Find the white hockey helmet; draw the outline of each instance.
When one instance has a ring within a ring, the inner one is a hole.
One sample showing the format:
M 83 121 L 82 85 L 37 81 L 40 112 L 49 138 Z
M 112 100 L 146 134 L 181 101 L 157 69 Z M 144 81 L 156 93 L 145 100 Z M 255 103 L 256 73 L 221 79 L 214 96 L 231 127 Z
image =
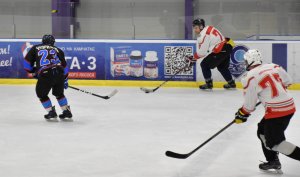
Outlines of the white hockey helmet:
M 246 62 L 247 66 L 253 66 L 262 64 L 262 56 L 261 52 L 257 49 L 250 49 L 252 50 L 248 50 L 244 55 L 244 58 Z

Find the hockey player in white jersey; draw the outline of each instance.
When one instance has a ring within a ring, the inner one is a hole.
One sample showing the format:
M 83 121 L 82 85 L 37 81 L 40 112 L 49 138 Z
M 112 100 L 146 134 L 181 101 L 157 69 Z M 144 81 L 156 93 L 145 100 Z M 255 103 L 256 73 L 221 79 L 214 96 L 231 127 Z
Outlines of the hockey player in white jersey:
M 286 90 L 288 86 L 292 84 L 292 80 L 286 71 L 278 65 L 272 63 L 270 64 L 262 64 L 262 54 L 256 49 L 249 50 L 245 53 L 244 58 L 249 72 L 246 75 L 242 80 L 244 91 L 244 105 L 235 113 L 235 123 L 241 123 L 246 122 L 251 112 L 255 111 L 255 106 L 258 100 L 265 106 L 265 114 L 264 116 L 258 125 L 257 135 L 261 142 L 263 151 L 267 161 L 258 166 L 262 170 L 275 171 L 281 173 L 281 164 L 277 155 L 281 153 L 300 162 L 300 148 L 291 143 L 286 140 L 284 132 L 288 126 L 291 118 L 292 118 L 296 110 L 293 98 Z
M 212 26 L 205 26 L 205 21 L 202 19 L 195 19 L 193 22 L 193 27 L 194 31 L 197 36 L 196 51 L 193 56 L 187 56 L 186 59 L 192 63 L 197 61 L 195 60 L 202 59 L 201 64 L 200 64 L 202 71 L 206 84 L 200 86 L 200 89 L 204 90 L 213 88 L 213 83 L 211 69 L 217 68 L 224 78 L 228 83 L 224 85 L 224 89 L 236 88 L 236 85 L 229 70 L 230 59 L 230 55 L 232 51 L 234 45 L 233 41 L 229 38 L 225 38 L 218 29 Z

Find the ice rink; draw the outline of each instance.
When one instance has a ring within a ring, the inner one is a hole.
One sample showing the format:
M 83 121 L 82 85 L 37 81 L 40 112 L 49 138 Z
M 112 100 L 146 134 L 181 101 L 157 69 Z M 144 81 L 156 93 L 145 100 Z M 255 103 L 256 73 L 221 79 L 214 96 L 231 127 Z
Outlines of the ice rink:
M 256 136 L 256 127 L 263 114 L 263 109 L 260 105 L 245 124 L 234 124 L 195 153 L 185 160 L 168 158 L 164 154 L 166 150 L 170 150 L 181 153 L 186 153 L 194 149 L 234 119 L 234 114 L 242 104 L 242 90 L 227 91 L 222 89 L 217 89 L 212 92 L 204 92 L 194 88 L 162 88 L 153 93 L 146 94 L 137 88 L 115 87 L 77 87 L 102 95 L 108 94 L 114 89 L 120 90 L 115 96 L 108 100 L 101 99 L 69 88 L 66 93 L 74 118 L 74 122 L 46 122 L 42 116 L 46 113 L 35 94 L 35 86 L 16 86 L 0 85 L 0 105 L 1 109 L 0 118 L 0 177 L 265 177 L 273 176 L 262 172 L 258 168 L 260 160 L 265 161 L 259 142 Z M 300 163 L 280 154 L 282 165 L 283 177 L 300 177 Z M 298 111 L 293 118 L 286 132 L 287 140 L 300 146 L 300 117 Z M 289 92 L 294 96 L 298 110 L 300 109 L 300 91 L 295 91 Z M 51 95 L 52 103 L 56 105 L 57 112 L 62 113 L 55 98 Z

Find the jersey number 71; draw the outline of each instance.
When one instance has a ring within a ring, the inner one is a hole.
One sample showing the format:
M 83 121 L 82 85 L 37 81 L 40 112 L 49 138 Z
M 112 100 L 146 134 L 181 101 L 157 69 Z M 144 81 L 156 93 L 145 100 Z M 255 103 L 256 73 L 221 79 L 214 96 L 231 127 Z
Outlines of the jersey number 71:
M 284 89 L 285 90 L 284 86 L 283 85 L 282 81 L 279 75 L 280 74 L 274 73 L 271 75 L 269 74 L 264 77 L 259 83 L 259 86 L 264 89 L 268 88 L 269 86 L 271 89 L 272 98 L 277 97 L 279 95 L 277 87 L 275 82 L 279 82 L 282 86 Z

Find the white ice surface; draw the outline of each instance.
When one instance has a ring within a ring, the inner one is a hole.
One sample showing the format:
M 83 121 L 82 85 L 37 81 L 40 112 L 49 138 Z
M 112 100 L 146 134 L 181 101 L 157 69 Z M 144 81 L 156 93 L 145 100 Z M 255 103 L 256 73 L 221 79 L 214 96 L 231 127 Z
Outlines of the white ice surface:
M 234 124 L 186 160 L 168 158 L 164 154 L 166 150 L 170 150 L 181 153 L 186 153 L 194 149 L 233 120 L 235 111 L 242 105 L 242 94 L 241 90 L 232 91 L 218 90 L 211 92 L 204 92 L 196 89 L 170 88 L 162 88 L 153 93 L 145 94 L 137 88 L 117 88 L 120 92 L 109 100 L 105 100 L 71 89 L 66 90 L 66 94 L 74 116 L 74 122 L 46 122 L 43 118 L 45 112 L 35 94 L 35 86 L 9 86 L 1 85 L 0 93 L 0 177 L 265 177 L 269 177 L 273 175 L 263 173 L 258 170 L 259 160 L 265 160 L 258 140 L 256 136 L 256 126 L 263 114 L 262 106 L 259 106 L 246 123 L 239 125 Z M 293 118 L 286 132 L 287 140 L 300 146 L 300 117 L 298 111 Z M 284 173 L 281 177 L 300 177 L 300 163 L 281 155 L 282 168 Z M 117 87 L 78 87 L 102 95 L 108 94 Z M 296 106 L 300 109 L 300 91 L 290 91 L 295 98 Z M 52 103 L 56 105 L 57 113 L 61 112 L 55 98 L 51 95 Z

